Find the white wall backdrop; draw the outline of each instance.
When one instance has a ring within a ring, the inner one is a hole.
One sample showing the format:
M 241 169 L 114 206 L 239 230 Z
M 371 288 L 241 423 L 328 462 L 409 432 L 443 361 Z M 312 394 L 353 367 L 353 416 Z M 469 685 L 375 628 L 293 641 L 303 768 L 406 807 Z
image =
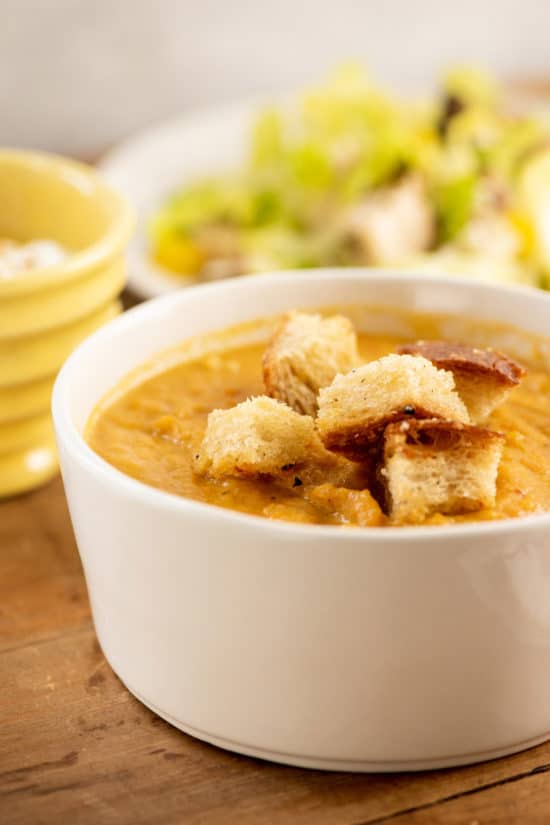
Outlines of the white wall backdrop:
M 405 89 L 418 89 L 433 81 L 435 71 L 450 62 L 474 60 L 507 75 L 550 75 L 550 0 L 277 0 L 32 0 L 0 0 L 0 143 L 92 155 L 137 128 L 193 106 L 246 95 L 286 89 L 314 78 L 337 62 L 350 57 L 362 58 L 383 81 Z

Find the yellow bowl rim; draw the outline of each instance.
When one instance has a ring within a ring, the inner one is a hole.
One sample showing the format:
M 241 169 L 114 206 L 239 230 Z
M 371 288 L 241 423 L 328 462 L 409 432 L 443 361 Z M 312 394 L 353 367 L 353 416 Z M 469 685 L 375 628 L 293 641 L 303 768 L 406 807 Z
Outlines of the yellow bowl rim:
M 34 168 L 47 167 L 51 170 L 76 175 L 94 189 L 94 197 L 110 200 L 115 207 L 115 214 L 108 229 L 99 240 L 82 250 L 69 255 L 66 260 L 53 266 L 37 268 L 23 277 L 0 282 L 0 298 L 13 296 L 50 287 L 56 287 L 69 280 L 81 277 L 85 272 L 94 270 L 116 255 L 120 253 L 131 237 L 136 221 L 134 210 L 122 195 L 103 182 L 99 174 L 89 165 L 51 153 L 0 147 L 0 164 L 5 161 L 14 162 Z

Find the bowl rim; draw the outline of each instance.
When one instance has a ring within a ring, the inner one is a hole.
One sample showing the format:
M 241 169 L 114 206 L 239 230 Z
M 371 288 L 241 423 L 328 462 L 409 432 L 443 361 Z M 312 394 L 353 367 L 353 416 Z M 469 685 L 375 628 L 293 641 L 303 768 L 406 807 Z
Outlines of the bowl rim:
M 126 198 L 103 180 L 100 174 L 91 166 L 57 154 L 23 149 L 12 149 L 8 147 L 0 147 L 0 163 L 10 163 L 38 171 L 45 170 L 68 177 L 74 184 L 75 188 L 85 188 L 96 198 L 110 203 L 113 209 L 113 216 L 107 229 L 99 239 L 83 249 L 70 254 L 61 262 L 45 267 L 38 267 L 32 270 L 23 277 L 0 281 L 0 300 L 4 297 L 13 297 L 48 288 L 56 288 L 71 280 L 82 276 L 85 272 L 95 270 L 123 249 L 131 237 L 136 221 L 135 211 Z
M 160 324 L 163 307 L 184 299 L 189 290 L 181 290 L 146 301 L 128 310 L 93 333 L 73 351 L 62 367 L 55 381 L 52 397 L 52 412 L 57 441 L 79 465 L 103 482 L 145 505 L 206 520 L 211 519 L 236 527 L 273 533 L 283 536 L 307 539 L 316 538 L 354 544 L 369 542 L 384 544 L 422 543 L 473 536 L 497 536 L 511 531 L 550 528 L 550 511 L 503 519 L 445 525 L 364 527 L 345 525 L 318 525 L 270 519 L 221 507 L 161 490 L 129 476 L 110 464 L 92 449 L 73 423 L 69 410 L 71 376 L 79 371 L 79 360 L 104 339 L 117 332 L 136 328 L 142 320 L 155 315 Z M 238 290 L 252 280 L 270 282 L 299 277 L 314 282 L 332 279 L 335 273 L 356 280 L 375 278 L 426 285 L 443 283 L 450 287 L 466 285 L 474 291 L 484 289 L 516 295 L 535 297 L 546 302 L 550 315 L 550 294 L 529 286 L 490 284 L 447 275 L 417 274 L 412 270 L 397 272 L 373 268 L 335 268 L 330 269 L 288 270 L 239 277 L 193 287 L 192 292 L 216 293 L 221 286 Z

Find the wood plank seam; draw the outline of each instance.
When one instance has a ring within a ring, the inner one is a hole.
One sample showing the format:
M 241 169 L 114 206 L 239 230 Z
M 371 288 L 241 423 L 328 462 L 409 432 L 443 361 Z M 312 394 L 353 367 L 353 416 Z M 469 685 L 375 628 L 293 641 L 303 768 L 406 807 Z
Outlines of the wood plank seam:
M 512 776 L 508 777 L 488 783 L 437 799 L 424 804 L 408 808 L 398 812 L 373 819 L 363 819 L 349 825 L 380 825 L 380 823 L 391 823 L 411 814 L 426 810 L 433 809 L 439 806 L 458 799 L 465 797 L 477 795 L 494 788 L 518 782 L 538 774 L 542 774 L 550 772 L 550 762 Z

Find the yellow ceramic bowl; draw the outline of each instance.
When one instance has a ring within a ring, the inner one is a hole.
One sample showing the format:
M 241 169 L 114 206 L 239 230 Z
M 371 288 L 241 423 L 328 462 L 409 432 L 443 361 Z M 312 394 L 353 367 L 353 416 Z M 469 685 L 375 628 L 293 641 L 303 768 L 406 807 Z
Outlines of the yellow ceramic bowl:
M 17 421 L 19 419 L 26 419 L 49 411 L 51 396 L 56 375 L 54 374 L 37 381 L 15 385 L 10 385 L 0 389 L 0 424 Z
M 16 388 L 45 378 L 58 370 L 71 352 L 81 341 L 102 324 L 112 319 L 120 311 L 118 301 L 111 301 L 91 314 L 73 323 L 52 328 L 38 334 L 4 340 L 0 339 L 0 390 L 5 390 L 11 386 Z
M 15 452 L 25 449 L 30 444 L 34 444 L 50 437 L 52 433 L 51 424 L 51 417 L 48 410 L 46 413 L 36 416 L 11 422 L 0 424 L 0 467 L 3 456 Z
M 55 473 L 57 464 L 49 417 L 49 402 L 55 374 L 72 349 L 85 337 L 119 311 L 117 299 L 125 280 L 125 250 L 133 228 L 133 214 L 126 201 L 104 184 L 94 170 L 82 164 L 48 154 L 0 149 L 0 237 L 24 242 L 39 238 L 57 241 L 70 253 L 64 261 L 7 279 L 0 279 L 0 496 L 12 494 L 35 486 Z
M 50 480 L 58 472 L 58 460 L 56 451 L 55 440 L 53 434 L 49 439 L 43 440 L 36 444 L 30 444 L 22 450 L 13 452 L 0 457 L 0 498 L 6 497 L 31 490 Z

